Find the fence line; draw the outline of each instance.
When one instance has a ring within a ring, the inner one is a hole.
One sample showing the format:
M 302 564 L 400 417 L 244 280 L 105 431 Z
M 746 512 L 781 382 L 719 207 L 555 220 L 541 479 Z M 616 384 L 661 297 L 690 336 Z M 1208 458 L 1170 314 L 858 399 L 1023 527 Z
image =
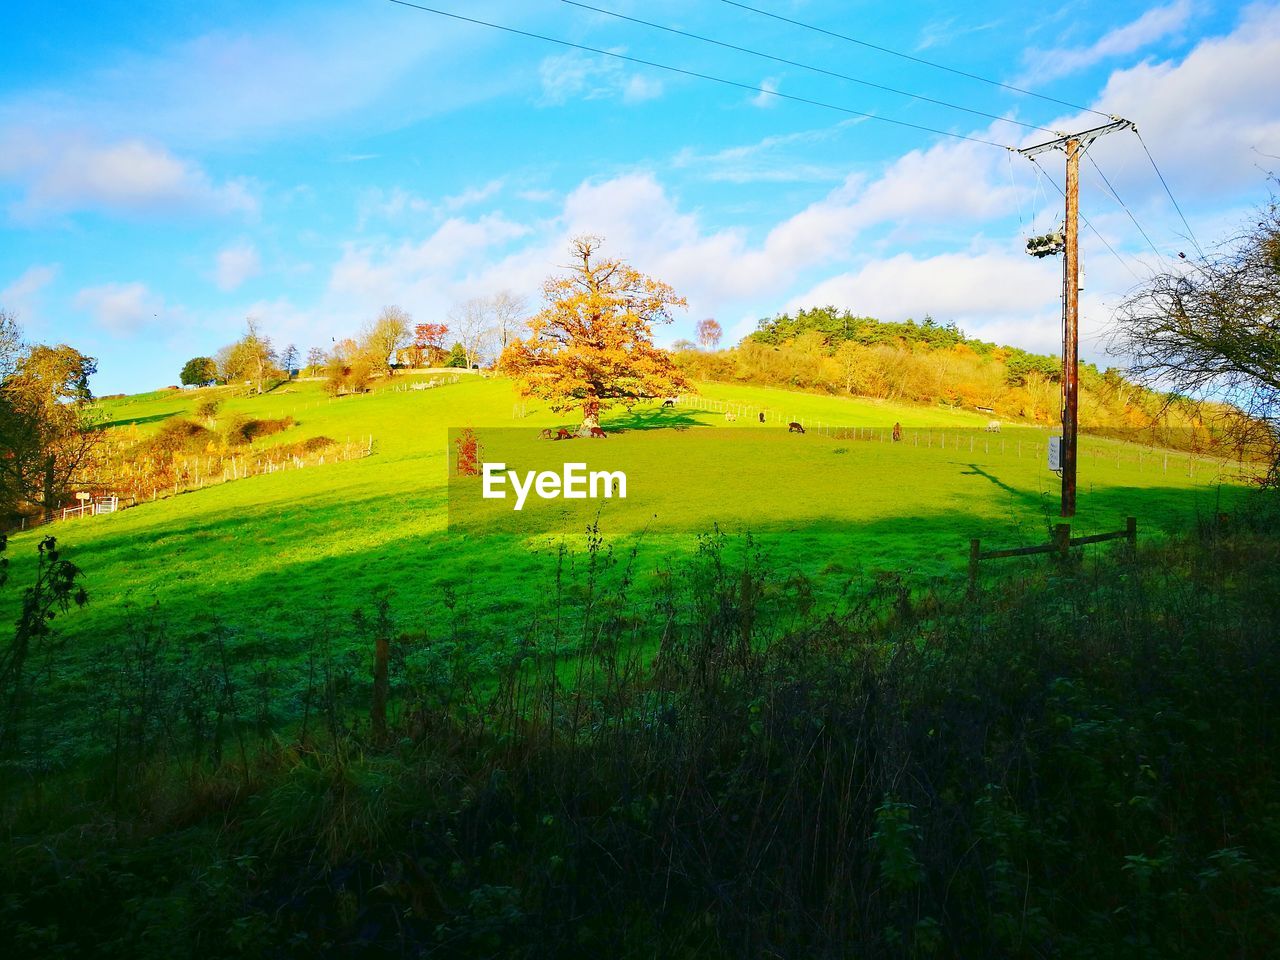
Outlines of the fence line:
M 362 459 L 373 454 L 374 438 L 369 435 L 352 441 L 350 437 L 338 450 L 319 454 L 309 459 L 295 455 L 277 459 L 267 459 L 244 463 L 237 457 L 232 457 L 230 463 L 223 462 L 221 472 L 200 472 L 198 459 L 193 473 L 162 486 L 153 486 L 149 495 L 139 493 L 100 499 L 113 501 L 110 509 L 89 510 L 85 507 L 63 508 L 47 518 L 40 516 L 24 516 L 4 533 L 17 533 L 58 522 L 111 512 L 230 482 L 289 470 Z
M 1230 464 L 1236 464 L 1242 475 L 1246 466 L 1243 458 L 1219 457 L 1103 437 L 1091 438 L 1084 434 L 1081 440 L 1092 439 L 1096 442 L 1128 445 L 1131 449 L 1098 449 L 1082 442 L 1079 452 L 1080 461 L 1113 462 L 1117 469 L 1126 464 L 1137 464 L 1139 474 L 1154 469 L 1165 474 L 1170 472 L 1171 456 L 1175 471 L 1194 479 L 1198 468 L 1222 471 Z M 901 442 L 917 447 L 962 450 L 1022 458 L 1029 454 L 1043 460 L 1047 459 L 1047 443 L 1007 437 L 986 427 L 958 427 L 901 428 Z M 772 409 L 725 401 L 694 394 L 679 394 L 674 398 L 677 404 L 711 412 L 731 414 L 738 419 L 758 420 L 760 412 L 765 414 L 765 423 L 787 424 L 796 421 L 806 430 L 833 439 L 882 442 L 893 442 L 889 428 L 845 426 L 781 414 Z M 1051 430 L 1047 425 L 1014 422 L 1001 425 L 1013 430 Z M 1131 451 L 1137 447 L 1136 457 Z
M 1061 523 L 1055 525 L 1052 542 L 1030 546 L 982 551 L 980 538 L 970 539 L 968 578 L 970 597 L 975 594 L 978 587 L 981 561 L 1053 553 L 1061 559 L 1067 559 L 1069 548 L 1119 539 L 1127 539 L 1130 549 L 1136 549 L 1137 539 L 1137 522 L 1135 517 L 1126 517 L 1126 526 L 1124 530 L 1088 535 L 1074 538 L 1070 536 L 1071 524 Z

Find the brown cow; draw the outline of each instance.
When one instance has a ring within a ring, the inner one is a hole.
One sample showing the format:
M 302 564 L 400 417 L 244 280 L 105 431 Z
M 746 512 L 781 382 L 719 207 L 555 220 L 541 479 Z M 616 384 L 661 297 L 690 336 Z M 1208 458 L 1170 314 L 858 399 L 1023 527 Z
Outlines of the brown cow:
M 788 432 L 792 432 L 802 434 L 806 433 L 804 427 L 799 422 L 793 421 L 788 424 Z
M 570 431 L 564 428 L 559 428 L 555 438 L 557 440 L 564 440 L 571 439 L 573 435 Z
M 606 432 L 601 427 L 595 426 L 590 428 L 590 436 L 593 438 L 607 438 Z
M 661 406 L 664 408 L 669 407 L 675 407 L 675 401 L 671 399 L 668 399 L 663 402 Z

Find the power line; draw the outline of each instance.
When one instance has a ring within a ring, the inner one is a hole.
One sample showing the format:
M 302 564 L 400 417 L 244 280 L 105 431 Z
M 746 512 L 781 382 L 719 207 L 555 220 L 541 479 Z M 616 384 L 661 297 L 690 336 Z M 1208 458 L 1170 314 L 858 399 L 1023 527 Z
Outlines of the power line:
M 733 0 L 720 1 L 735 7 L 796 26 L 910 61 L 978 81 L 1024 95 L 1050 102 L 1076 110 L 1087 112 L 1110 118 L 1108 114 L 1097 110 L 965 71 L 886 47 L 764 10 Z
M 694 78 L 705 80 L 760 94 L 818 107 L 933 134 L 982 144 L 1003 149 L 1013 149 L 1006 145 L 982 138 L 956 133 L 790 94 L 666 64 L 572 42 L 442 10 L 402 0 L 387 0 L 392 3 L 435 15 L 591 53 Z
M 1017 208 L 1019 222 L 1020 232 L 1024 241 L 1028 240 L 1028 233 L 1024 222 L 1021 201 L 1021 195 L 1016 183 L 1013 164 L 1012 160 L 1013 152 L 1009 151 L 1007 154 L 1011 187 L 1013 193 Z
M 797 61 L 748 48 L 702 35 L 667 26 L 573 0 L 560 0 L 569 5 L 669 33 L 815 73 L 922 101 L 989 119 L 1017 125 L 1028 129 L 1054 133 L 1049 128 L 972 108 L 878 83 Z
M 1118 262 L 1134 277 L 1135 281 L 1141 283 L 1142 279 L 1133 269 L 1118 253 L 1106 239 L 1081 212 L 1077 214 L 1094 235 L 1095 235 Z M 1043 171 L 1045 177 L 1065 199 L 1067 193 L 1057 183 L 1049 173 L 1041 167 L 1035 157 L 1027 157 L 1030 161 Z
M 1158 258 L 1162 258 L 1162 254 L 1138 221 L 1135 216 L 1119 195 L 1110 181 L 1090 154 L 1086 152 L 1085 156 L 1090 162 L 1112 196 L 1128 216 Z
M 1187 239 L 1195 246 L 1202 259 L 1206 259 L 1205 254 L 1194 234 L 1188 221 L 1172 192 L 1169 185 L 1157 164 L 1154 157 L 1136 127 L 1134 132 L 1143 148 L 1151 164 L 1188 233 Z

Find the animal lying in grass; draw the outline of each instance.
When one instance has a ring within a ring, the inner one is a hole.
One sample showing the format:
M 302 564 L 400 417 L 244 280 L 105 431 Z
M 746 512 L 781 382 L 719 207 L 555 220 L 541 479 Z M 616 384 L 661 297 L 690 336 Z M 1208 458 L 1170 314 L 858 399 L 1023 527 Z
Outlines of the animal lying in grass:
M 563 440 L 572 439 L 573 435 L 568 429 L 560 428 L 557 432 L 555 439 L 558 440 Z
M 804 427 L 799 422 L 793 421 L 788 424 L 788 432 L 792 432 L 802 434 L 806 433 Z

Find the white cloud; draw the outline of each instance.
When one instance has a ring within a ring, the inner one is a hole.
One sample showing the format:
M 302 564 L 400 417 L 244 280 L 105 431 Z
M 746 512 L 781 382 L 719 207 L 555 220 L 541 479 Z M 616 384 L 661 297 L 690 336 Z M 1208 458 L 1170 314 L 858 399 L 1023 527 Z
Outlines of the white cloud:
M 12 212 L 22 219 L 92 209 L 136 215 L 196 213 L 217 214 L 256 214 L 259 204 L 244 182 L 237 180 L 216 184 L 199 166 L 176 157 L 166 149 L 133 139 L 99 145 L 80 138 L 50 140 L 29 131 L 11 131 L 0 140 L 0 178 L 13 180 L 25 187 L 25 195 Z
M 770 108 L 778 105 L 778 97 L 774 96 L 779 90 L 779 78 L 769 77 L 761 81 L 759 85 L 761 91 L 751 98 L 752 105 L 761 108 Z
M 1047 303 L 1056 302 L 1060 281 L 1060 264 L 1056 261 L 1036 260 L 1005 247 L 972 253 L 949 253 L 921 258 L 905 253 L 870 262 L 857 270 L 827 279 L 788 302 L 787 309 L 830 304 L 889 320 L 920 319 L 927 313 L 939 318 L 1006 322 L 1042 309 Z
M 45 323 L 40 306 L 42 295 L 57 276 L 60 269 L 58 265 L 35 265 L 30 267 L 0 291 L 0 310 L 4 310 L 15 316 L 28 334 L 43 329 Z
M 36 265 L 29 268 L 7 286 L 0 290 L 0 308 L 15 309 L 14 304 L 29 302 L 44 290 L 56 278 L 59 268 L 55 265 Z
M 126 335 L 135 334 L 142 328 L 158 324 L 164 305 L 163 300 L 149 290 L 145 284 L 135 282 L 131 283 L 112 283 L 81 290 L 74 299 L 75 308 L 88 312 L 98 325 L 114 335 Z
M 505 185 L 500 177 L 477 187 L 470 187 L 456 194 L 446 196 L 436 201 L 420 196 L 400 187 L 390 189 L 372 188 L 363 192 L 358 201 L 358 229 L 363 230 L 371 220 L 396 221 L 411 217 L 447 218 L 466 208 L 481 204 L 499 194 Z
M 637 73 L 632 75 L 627 79 L 623 88 L 622 99 L 628 103 L 637 103 L 657 98 L 662 95 L 664 88 L 662 82 L 656 78 Z
M 842 168 L 822 166 L 805 160 L 806 150 L 790 151 L 790 147 L 807 147 L 831 139 L 849 127 L 865 122 L 865 118 L 849 118 L 829 127 L 769 136 L 754 143 L 730 147 L 708 153 L 701 153 L 690 147 L 682 148 L 671 161 L 673 167 L 692 171 L 710 180 L 737 183 L 768 182 L 831 182 L 844 180 L 848 173 Z
M 529 233 L 530 228 L 495 213 L 472 220 L 451 217 L 421 242 L 405 242 L 391 248 L 349 245 L 342 258 L 332 271 L 329 286 L 331 291 L 342 295 L 371 296 L 391 303 L 411 292 L 420 294 L 434 285 L 454 285 L 453 277 L 494 250 Z
M 662 82 L 651 76 L 630 72 L 617 60 L 577 51 L 545 57 L 539 67 L 541 89 L 540 104 L 548 106 L 562 105 L 573 99 L 591 100 L 615 98 L 631 103 L 654 99 L 663 93 Z
M 959 24 L 954 16 L 946 18 L 931 20 L 922 28 L 920 38 L 915 47 L 916 52 L 920 52 L 935 47 L 949 45 L 961 37 L 990 30 L 1002 24 L 1002 20 L 994 20 L 967 26 Z
M 252 244 L 245 243 L 223 249 L 216 255 L 215 282 L 219 289 L 228 292 L 238 289 L 243 283 L 261 272 L 261 264 L 258 252 Z
M 1078 72 L 1108 59 L 1136 52 L 1181 31 L 1188 23 L 1194 13 L 1191 0 L 1175 0 L 1167 5 L 1150 9 L 1134 21 L 1109 31 L 1091 45 L 1083 47 L 1028 51 L 1024 58 L 1027 65 L 1026 73 L 1016 82 L 1022 85 L 1041 83 Z
M 461 209 L 481 203 L 496 196 L 502 189 L 504 184 L 502 179 L 494 179 L 479 187 L 469 188 L 458 194 L 446 197 L 442 200 L 440 205 L 443 210 L 450 212 L 455 212 Z
M 697 213 L 683 207 L 651 172 L 635 172 L 600 181 L 585 181 L 565 196 L 555 218 L 520 224 L 495 213 L 475 220 L 452 219 L 418 242 L 351 246 L 331 271 L 328 296 L 355 305 L 348 312 L 373 309 L 379 302 L 396 302 L 416 313 L 444 312 L 453 300 L 507 286 L 534 298 L 543 279 L 563 266 L 569 238 L 586 232 L 606 238 L 605 255 L 623 257 L 643 271 L 667 280 L 690 301 L 689 317 L 769 312 L 799 281 L 849 265 L 872 248 L 858 239 L 876 227 L 902 231 L 904 221 L 923 231 L 931 225 L 953 232 L 956 222 L 1006 213 L 1013 201 L 997 176 L 1003 157 L 984 157 L 973 144 L 956 144 L 915 151 L 893 163 L 877 177 L 850 176 L 823 198 L 793 213 L 754 243 L 742 228 L 708 229 Z M 666 332 L 677 337 L 684 329 L 678 325 Z
M 1146 62 L 1112 73 L 1096 103 L 1098 109 L 1115 112 L 1136 122 L 1145 140 L 1190 216 L 1198 205 L 1218 209 L 1223 200 L 1250 188 L 1262 195 L 1263 175 L 1258 167 L 1258 152 L 1280 155 L 1280 108 L 1271 85 L 1261 79 L 1275 75 L 1280 58 L 1280 7 L 1258 5 L 1246 9 L 1232 33 L 1204 39 L 1180 60 Z M 1097 140 L 1090 152 L 1126 201 L 1148 217 L 1147 229 L 1158 228 L 1160 244 L 1185 231 L 1172 210 L 1142 148 L 1133 135 L 1126 133 Z M 1060 129 L 1083 129 L 1099 120 L 1091 114 L 1057 119 L 1047 125 Z M 1101 193 L 1106 189 L 1094 183 L 1089 163 L 1082 167 L 1086 185 Z

